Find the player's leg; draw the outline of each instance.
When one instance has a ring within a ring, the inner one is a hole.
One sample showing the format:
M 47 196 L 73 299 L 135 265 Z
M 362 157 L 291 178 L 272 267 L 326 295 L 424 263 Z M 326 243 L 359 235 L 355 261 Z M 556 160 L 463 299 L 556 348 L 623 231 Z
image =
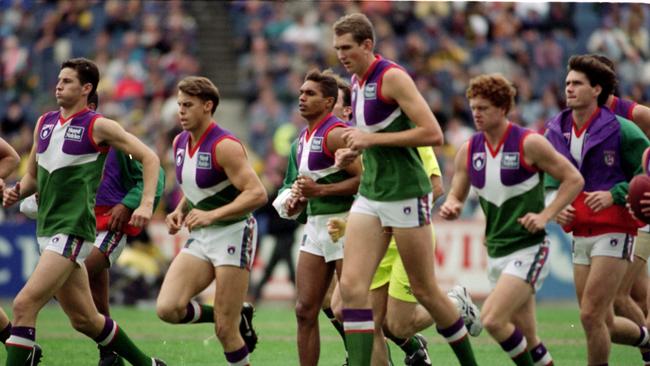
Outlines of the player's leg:
M 99 344 L 117 353 L 133 365 L 142 366 L 150 366 L 154 360 L 141 351 L 130 339 L 122 327 L 118 327 L 117 323 L 110 318 L 99 313 L 96 309 L 91 294 L 86 271 L 83 266 L 77 266 L 72 272 L 65 283 L 56 293 L 57 299 L 75 329 L 91 338 Z
M 434 253 L 432 245 L 432 233 L 430 224 L 417 227 L 403 228 L 394 228 L 393 232 L 404 267 L 408 275 L 413 294 L 417 299 L 429 312 L 437 325 L 438 331 L 443 335 L 454 351 L 461 364 L 466 365 L 472 365 L 476 363 L 464 323 L 456 307 L 437 284 L 434 269 Z
M 4 310 L 0 307 L 0 342 L 4 344 L 9 337 L 11 328 L 11 323 L 7 315 Z
M 318 318 L 318 314 L 323 302 L 323 298 L 332 279 L 335 268 L 335 262 L 326 263 L 324 257 L 301 249 L 299 256 L 297 268 L 297 299 L 295 311 L 297 323 L 297 341 L 299 357 L 301 365 L 317 365 L 320 354 L 320 342 Z
M 110 316 L 109 305 L 109 268 L 117 259 L 126 245 L 126 235 L 120 232 L 104 231 L 98 231 L 94 246 L 84 262 L 88 274 L 91 292 L 96 307 L 100 314 Z M 100 346 L 99 349 L 100 360 L 98 366 L 117 366 L 123 364 L 122 360 L 114 353 Z
M 214 268 L 211 262 L 183 251 L 174 258 L 164 278 L 156 303 L 156 310 L 159 318 L 168 323 L 191 323 L 214 322 L 214 312 L 212 307 L 200 304 L 191 299 L 208 286 L 214 279 Z
M 388 294 L 388 286 L 386 283 L 385 285 L 371 289 L 370 294 L 372 307 L 374 327 L 373 347 L 372 354 L 372 366 L 382 366 L 389 365 L 389 359 L 388 350 L 383 331 L 383 326 L 385 319 Z
M 53 251 L 44 250 L 35 269 L 24 286 L 13 301 L 13 325 L 11 329 L 11 335 L 6 342 L 7 350 L 7 365 L 23 365 L 33 351 L 36 335 L 35 327 L 37 315 L 41 308 L 53 297 L 56 292 L 65 282 L 75 268 L 75 263 Z
M 615 297 L 614 306 L 615 314 L 629 319 L 638 324 L 643 324 L 645 317 L 643 311 L 633 299 L 632 296 L 632 289 L 638 278 L 643 276 L 644 269 L 647 268 L 647 263 L 643 260 L 637 257 L 635 257 L 633 262 L 630 263 Z
M 346 342 L 349 355 L 350 364 L 356 366 L 361 365 L 365 366 L 370 364 L 373 344 L 373 333 L 374 329 L 373 318 L 369 296 L 369 290 L 375 270 L 384 254 L 391 234 L 385 232 L 378 217 L 368 213 L 355 212 L 353 205 L 353 210 L 350 214 L 346 231 L 346 237 L 343 270 L 339 285 L 343 303 L 343 316 L 346 335 Z
M 217 266 L 214 270 L 216 281 L 214 303 L 215 333 L 223 348 L 226 359 L 229 365 L 249 365 L 249 351 L 239 330 L 239 326 L 241 318 L 240 314 L 245 297 L 247 293 L 250 273 L 248 265 L 242 267 L 230 265 Z
M 553 360 L 551 355 L 537 335 L 535 296 L 531 295 L 521 308 L 513 314 L 512 321 L 516 328 L 519 329 L 526 339 L 528 352 L 530 353 L 532 360 L 535 365 L 545 366 L 549 366 L 553 365 Z

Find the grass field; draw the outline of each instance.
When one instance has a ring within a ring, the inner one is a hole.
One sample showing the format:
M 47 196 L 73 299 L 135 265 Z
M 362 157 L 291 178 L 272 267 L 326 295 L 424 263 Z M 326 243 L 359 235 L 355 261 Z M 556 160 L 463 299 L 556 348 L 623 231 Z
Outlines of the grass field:
M 168 325 L 158 320 L 153 309 L 119 308 L 112 309 L 112 315 L 144 351 L 163 359 L 171 366 L 208 365 L 226 365 L 223 353 L 210 324 L 190 325 Z M 85 366 L 97 364 L 97 354 L 94 342 L 72 330 L 64 314 L 55 304 L 42 310 L 38 320 L 37 339 L 44 349 L 44 358 L 41 366 Z M 292 309 L 286 305 L 258 305 L 254 323 L 260 337 L 260 343 L 251 358 L 252 364 L 266 366 L 298 365 L 295 339 L 296 325 Z M 585 343 L 576 305 L 562 304 L 554 305 L 544 304 L 539 306 L 538 315 L 540 335 L 551 352 L 557 365 L 586 365 Z M 323 315 L 321 321 L 321 365 L 330 366 L 342 365 L 344 359 L 343 347 L 339 336 Z M 484 331 L 480 337 L 471 339 L 479 365 L 511 365 L 505 354 Z M 432 328 L 423 332 L 430 342 L 429 349 L 434 365 L 452 365 L 457 364 L 450 349 Z M 609 365 L 642 365 L 638 351 L 631 347 L 613 346 Z M 403 364 L 403 353 L 394 347 L 391 352 L 396 365 Z M 3 348 L 0 354 L 3 365 L 6 354 Z M 10 307 L 4 304 L 5 310 Z

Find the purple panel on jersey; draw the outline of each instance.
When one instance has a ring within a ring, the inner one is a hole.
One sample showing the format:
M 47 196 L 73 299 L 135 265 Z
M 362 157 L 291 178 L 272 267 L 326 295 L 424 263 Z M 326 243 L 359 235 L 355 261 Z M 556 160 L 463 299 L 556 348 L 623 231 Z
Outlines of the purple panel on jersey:
M 634 106 L 637 104 L 631 100 L 619 98 L 614 95 L 614 104 L 612 110 L 613 113 L 624 118 L 632 120 L 633 114 L 632 116 Z
M 121 202 L 127 193 L 122 186 L 121 181 L 121 171 L 117 157 L 117 151 L 113 148 L 111 148 L 108 153 L 105 162 L 102 179 L 96 195 L 96 206 L 113 206 Z
M 230 138 L 237 140 L 229 131 L 223 129 L 214 123 L 211 128 L 207 130 L 205 135 L 200 142 L 200 146 L 195 150 L 194 154 L 198 154 L 195 175 L 196 183 L 199 188 L 207 188 L 215 186 L 223 181 L 227 180 L 227 176 L 222 169 L 217 169 L 217 164 L 213 160 L 213 147 L 216 142 L 224 138 Z M 178 139 L 175 153 L 176 161 L 176 174 L 178 182 L 182 184 L 182 170 L 184 162 L 184 151 L 188 149 L 189 136 L 189 132 L 185 131 L 180 134 Z
M 37 144 L 37 153 L 43 153 L 48 148 L 54 127 L 58 121 L 60 113 L 57 111 L 49 112 L 44 115 L 41 121 L 39 132 L 39 138 Z
M 328 168 L 334 165 L 334 157 L 329 155 L 325 152 L 326 148 L 326 137 L 328 132 L 335 126 L 347 126 L 342 121 L 330 114 L 326 119 L 317 125 L 311 136 L 311 148 L 309 152 L 308 163 L 308 167 L 311 172 Z M 300 134 L 298 150 L 298 158 L 299 160 L 304 150 L 305 138 L 308 131 L 306 127 Z
M 67 154 L 76 155 L 91 154 L 97 152 L 96 146 L 91 138 L 92 121 L 101 116 L 93 111 L 89 110 L 86 112 L 82 113 L 77 116 L 73 117 L 65 131 L 64 140 L 62 151 Z
M 485 146 L 485 139 L 483 133 L 476 133 L 470 140 L 469 145 L 467 166 L 469 174 L 470 184 L 479 189 L 484 188 L 486 179 L 485 177 L 487 158 L 487 152 Z
M 384 120 L 399 107 L 396 103 L 387 103 L 380 98 L 381 79 L 384 72 L 391 67 L 399 67 L 394 63 L 378 56 L 370 68 L 366 79 L 362 85 L 353 80 L 352 95 L 352 106 L 355 106 L 358 93 L 363 93 L 365 102 L 364 105 L 364 112 L 365 124 L 369 126 L 377 124 Z M 353 124 L 358 125 L 355 118 L 353 115 Z

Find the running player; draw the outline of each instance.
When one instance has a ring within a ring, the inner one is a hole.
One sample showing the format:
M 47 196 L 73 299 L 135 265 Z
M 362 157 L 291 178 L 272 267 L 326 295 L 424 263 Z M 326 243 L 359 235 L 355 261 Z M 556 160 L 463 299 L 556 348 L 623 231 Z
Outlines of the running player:
M 374 54 L 375 40 L 373 26 L 365 15 L 357 13 L 342 17 L 334 25 L 334 45 L 340 62 L 352 75 L 353 127 L 343 134 L 348 147 L 337 152 L 337 165 L 345 166 L 363 152 L 363 172 L 358 196 L 349 215 L 344 266 L 340 287 L 344 306 L 343 314 L 350 365 L 370 365 L 374 331 L 373 314 L 369 301 L 369 290 L 373 276 L 386 250 L 392 233 L 395 237 L 399 252 L 410 280 L 414 296 L 430 313 L 435 320 L 439 332 L 446 338 L 462 365 L 476 365 L 474 356 L 464 323 L 454 305 L 437 285 L 435 279 L 430 218 L 432 203 L 431 184 L 414 147 L 440 145 L 443 139 L 442 131 L 426 102 L 407 73 L 397 65 Z
M 125 131 L 117 122 L 103 117 L 88 109 L 88 96 L 95 94 L 99 76 L 97 66 L 86 58 L 69 59 L 62 64 L 56 88 L 56 99 L 61 109 L 40 116 L 34 132 L 34 144 L 29 157 L 27 173 L 15 187 L 3 190 L 4 206 L 8 207 L 38 191 L 40 195 L 37 222 L 37 234 L 41 255 L 36 268 L 23 288 L 14 300 L 13 311 L 15 324 L 7 341 L 8 349 L 7 365 L 22 366 L 29 357 L 35 342 L 35 326 L 38 312 L 54 295 L 68 316 L 74 328 L 117 353 L 134 365 L 165 365 L 162 361 L 147 356 L 133 344 L 124 331 L 111 318 L 101 315 L 94 306 L 86 272 L 83 263 L 91 250 L 96 231 L 93 210 L 95 198 L 108 148 L 114 146 L 142 162 L 144 180 L 142 198 L 139 205 L 133 212 L 129 223 L 136 227 L 144 226 L 151 218 L 160 164 L 156 155 L 139 140 Z
M 208 78 L 191 76 L 180 81 L 178 85 L 178 114 L 183 131 L 174 140 L 174 153 L 176 165 L 176 177 L 184 195 L 176 208 L 166 219 L 170 234 L 176 234 L 184 225 L 190 232 L 190 237 L 182 250 L 174 259 L 165 277 L 157 302 L 157 314 L 163 320 L 170 323 L 189 323 L 214 322 L 216 335 L 222 345 L 228 365 L 248 365 L 250 351 L 239 331 L 240 313 L 249 282 L 250 271 L 255 252 L 257 229 L 257 224 L 251 213 L 266 203 L 267 195 L 263 186 L 247 159 L 246 152 L 237 138 L 219 126 L 212 117 L 221 99 L 217 88 Z M 200 304 L 191 299 L 216 280 L 214 307 Z

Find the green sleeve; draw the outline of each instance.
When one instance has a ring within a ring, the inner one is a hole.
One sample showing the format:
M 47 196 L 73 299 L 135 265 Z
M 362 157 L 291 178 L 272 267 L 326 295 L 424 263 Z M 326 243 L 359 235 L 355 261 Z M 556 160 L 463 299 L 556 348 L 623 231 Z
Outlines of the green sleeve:
M 283 191 L 287 189 L 291 189 L 292 185 L 296 180 L 298 176 L 297 152 L 298 140 L 294 140 L 291 146 L 287 167 L 283 184 L 281 188 L 279 189 L 278 194 Z M 304 210 L 295 220 L 300 223 L 305 224 L 307 221 L 307 216 L 306 211 L 308 210 Z
M 118 153 L 120 160 L 120 166 L 122 169 L 122 176 L 126 185 L 131 187 L 123 199 L 121 203 L 125 206 L 133 210 L 139 206 L 142 198 L 143 186 L 143 168 L 141 163 L 118 151 Z M 165 176 L 164 168 L 160 167 L 154 203 L 154 211 L 157 206 L 164 192 Z
M 648 146 L 650 146 L 650 142 L 640 128 L 633 122 L 619 116 L 616 117 L 621 125 L 621 166 L 626 177 L 626 181 L 621 182 L 613 186 L 610 190 L 615 204 L 620 205 L 625 205 L 625 197 L 628 193 L 629 181 L 636 175 L 643 173 L 642 164 L 642 159 L 643 153 Z
M 554 178 L 550 175 L 546 173 L 544 173 L 544 188 L 547 190 L 556 190 L 558 189 L 560 184 L 558 180 Z

